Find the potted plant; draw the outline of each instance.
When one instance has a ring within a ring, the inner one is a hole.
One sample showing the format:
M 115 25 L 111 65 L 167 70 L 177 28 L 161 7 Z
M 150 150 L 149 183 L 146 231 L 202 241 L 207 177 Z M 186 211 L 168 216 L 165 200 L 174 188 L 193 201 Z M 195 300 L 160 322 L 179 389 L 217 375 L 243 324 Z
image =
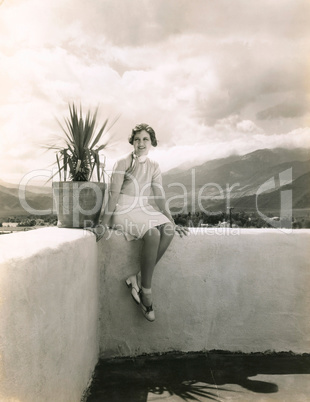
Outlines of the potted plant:
M 64 228 L 78 228 L 95 227 L 98 223 L 101 210 L 103 204 L 105 188 L 106 188 L 104 177 L 105 157 L 98 154 L 108 145 L 106 126 L 107 128 L 108 118 L 98 130 L 96 129 L 97 117 L 97 109 L 92 115 L 89 110 L 84 117 L 81 105 L 79 113 L 74 103 L 69 105 L 70 116 L 65 119 L 65 127 L 59 122 L 60 125 L 65 135 L 65 145 L 53 145 L 47 148 L 56 150 L 56 159 L 58 167 L 57 171 L 52 177 L 59 175 L 60 181 L 53 181 L 52 185 L 53 189 L 54 206 L 56 209 L 58 220 L 57 226 Z M 91 181 L 92 176 L 96 176 L 96 181 Z M 106 137 L 106 141 L 102 143 L 103 137 Z

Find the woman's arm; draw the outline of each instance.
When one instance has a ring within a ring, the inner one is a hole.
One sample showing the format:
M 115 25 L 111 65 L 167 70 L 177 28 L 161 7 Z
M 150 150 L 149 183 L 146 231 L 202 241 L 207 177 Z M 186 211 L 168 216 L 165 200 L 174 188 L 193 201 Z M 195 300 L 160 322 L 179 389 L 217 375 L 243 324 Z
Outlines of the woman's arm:
M 115 210 L 116 206 L 120 193 L 123 184 L 125 173 L 126 167 L 126 163 L 124 160 L 120 160 L 114 166 L 111 178 L 111 182 L 109 188 L 108 201 L 106 206 L 104 210 L 101 214 L 100 224 L 94 227 L 86 229 L 92 232 L 96 235 L 97 243 L 103 236 L 107 228 L 109 227 L 112 216 Z
M 189 232 L 188 228 L 183 227 L 175 224 L 173 218 L 171 214 L 168 206 L 166 200 L 165 192 L 162 183 L 162 179 L 160 171 L 158 165 L 153 176 L 152 181 L 152 189 L 154 196 L 155 202 L 159 209 L 172 223 L 176 232 L 182 237 L 184 233 L 186 236 Z
M 111 178 L 111 181 L 109 189 L 108 200 L 106 207 L 104 211 L 101 224 L 107 227 L 109 226 L 112 216 L 115 210 L 116 206 L 120 193 L 123 184 L 125 173 L 126 168 L 126 164 L 125 160 L 120 160 L 115 164 Z
M 101 223 L 104 226 L 109 227 L 112 216 L 114 211 L 116 207 L 117 202 L 119 197 L 120 192 L 113 192 L 109 191 L 108 198 L 108 202 L 106 207 L 104 210 L 104 211 Z
M 96 235 L 96 240 L 97 242 L 103 237 L 105 232 L 109 226 L 111 218 L 115 209 L 120 192 L 109 192 L 107 205 L 103 213 L 101 221 L 100 219 L 100 224 L 95 227 L 89 227 L 85 229 L 92 232 Z
M 152 189 L 154 196 L 155 202 L 161 213 L 162 213 L 173 223 L 175 222 L 174 221 L 166 202 L 165 192 L 162 185 L 158 183 L 154 184 L 152 182 Z
M 174 223 L 174 221 L 172 217 L 169 209 L 167 205 L 165 193 L 162 183 L 162 177 L 161 172 L 159 166 L 157 162 L 154 162 L 154 172 L 152 176 L 151 186 L 154 197 L 155 202 L 159 209 L 170 221 Z

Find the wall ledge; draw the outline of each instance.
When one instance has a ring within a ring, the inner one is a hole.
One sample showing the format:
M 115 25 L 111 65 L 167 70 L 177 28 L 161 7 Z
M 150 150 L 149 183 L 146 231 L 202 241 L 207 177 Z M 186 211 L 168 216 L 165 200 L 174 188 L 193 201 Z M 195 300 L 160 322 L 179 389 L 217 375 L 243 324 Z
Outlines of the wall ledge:
M 153 324 L 146 321 L 138 307 L 133 302 L 124 281 L 129 275 L 139 270 L 139 257 L 142 241 L 127 242 L 120 233 L 111 231 L 99 242 L 100 292 L 100 357 L 105 358 L 158 353 L 215 350 L 250 353 L 272 350 L 276 352 L 289 351 L 296 353 L 306 353 L 310 351 L 310 342 L 307 335 L 310 331 L 310 297 L 307 286 L 310 282 L 309 259 L 310 230 L 304 229 L 287 232 L 275 229 L 191 228 L 191 236 L 180 238 L 176 235 L 163 258 L 155 269 L 153 284 L 153 291 L 156 320 Z
M 127 242 L 122 233 L 110 230 L 98 244 L 93 233 L 79 229 L 61 229 L 53 227 L 0 236 L 0 374 L 0 399 L 30 401 L 54 400 L 67 402 L 79 400 L 87 387 L 99 357 L 105 359 L 159 354 L 196 352 L 218 350 L 250 354 L 267 352 L 304 354 L 310 352 L 310 296 L 307 288 L 310 281 L 309 260 L 310 230 L 301 229 L 290 232 L 273 229 L 190 228 L 190 236 L 182 238 L 176 237 L 155 270 L 153 288 L 156 322 L 148 323 L 132 300 L 124 281 L 129 274 L 138 271 L 142 241 Z
M 44 228 L 36 230 L 0 236 L 0 393 L 0 401 L 16 400 L 26 402 L 39 402 L 43 401 L 72 402 L 79 401 L 89 382 L 98 359 L 99 349 L 98 324 L 99 276 L 97 260 L 97 248 L 95 237 L 92 233 L 79 230 L 52 228 Z

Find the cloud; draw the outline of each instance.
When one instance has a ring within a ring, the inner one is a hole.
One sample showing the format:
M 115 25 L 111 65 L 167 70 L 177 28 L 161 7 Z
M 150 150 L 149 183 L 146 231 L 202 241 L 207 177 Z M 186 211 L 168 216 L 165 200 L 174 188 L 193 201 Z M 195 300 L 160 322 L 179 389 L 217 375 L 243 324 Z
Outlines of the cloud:
M 44 4 L 39 0 L 12 0 L 4 2 L 1 8 L 1 12 L 4 16 L 4 25 L 9 32 L 15 32 L 14 38 L 24 42 L 26 37 L 32 45 L 44 42 L 46 44 L 60 43 L 66 39 L 64 34 L 70 30 L 73 34 L 72 26 L 79 25 L 85 36 L 105 37 L 107 41 L 121 47 L 128 46 L 137 47 L 162 42 L 173 36 L 184 34 L 200 34 L 212 40 L 241 40 L 249 43 L 253 40 L 261 39 L 280 38 L 294 40 L 307 36 L 308 28 L 307 14 L 309 10 L 308 0 L 281 0 L 281 8 L 277 0 L 265 0 L 255 3 L 244 0 L 237 0 L 229 3 L 225 0 L 195 0 L 190 2 L 186 0 L 133 0 L 129 1 L 117 0 L 93 0 L 91 5 L 82 0 L 45 0 Z
M 213 39 L 232 37 L 239 37 L 251 39 L 267 35 L 288 39 L 304 37 L 308 27 L 306 15 L 307 9 L 307 0 L 282 0 L 280 8 L 278 0 L 263 0 L 258 3 L 250 2 L 246 0 L 237 0 L 229 3 L 225 0 L 195 0 L 190 2 L 186 0 L 148 0 L 144 1 L 138 0 L 133 0 L 129 2 L 121 0 L 94 0 L 91 7 L 81 0 L 77 0 L 73 2 L 66 2 L 66 6 L 62 8 L 62 18 L 63 26 L 70 24 L 74 20 L 80 20 L 84 31 L 100 35 L 104 34 L 109 41 L 118 46 L 143 46 L 151 43 L 162 42 L 172 35 L 187 34 L 201 34 Z
M 251 120 L 242 120 L 239 115 L 231 115 L 226 118 L 217 121 L 215 125 L 214 124 L 214 129 L 218 132 L 229 134 L 238 133 L 238 135 L 241 133 L 258 134 L 263 133 L 263 130 L 259 127 Z
M 114 129 L 114 148 L 108 149 L 108 155 L 113 159 L 130 150 L 127 138 L 132 127 L 139 122 L 146 122 L 154 127 L 160 142 L 155 156 L 162 159 L 164 170 L 189 159 L 204 160 L 236 151 L 240 152 L 273 145 L 298 143 L 305 135 L 299 128 L 305 125 L 303 120 L 308 98 L 306 49 L 310 41 L 306 34 L 309 29 L 305 17 L 305 2 L 298 0 L 283 0 L 280 8 L 276 0 L 256 3 L 240 0 L 234 2 L 203 0 L 172 0 L 144 1 L 94 0 L 91 6 L 80 0 L 47 0 L 43 3 L 38 0 L 12 0 L 1 5 L 0 23 L 1 81 L 0 106 L 0 146 L 7 151 L 0 161 L 0 171 L 9 173 L 13 157 L 19 157 L 20 175 L 30 169 L 46 167 L 54 159 L 53 155 L 42 154 L 39 145 L 60 132 L 54 116 L 60 119 L 67 115 L 67 101 L 74 101 L 92 109 L 100 104 L 99 115 L 100 120 L 122 114 Z M 286 135 L 283 127 L 283 117 L 290 121 Z
M 177 145 L 173 147 L 163 149 L 159 148 L 153 151 L 154 158 L 158 160 L 163 171 L 171 169 L 184 163 L 192 166 L 201 164 L 208 160 L 226 157 L 232 154 L 237 154 L 241 155 L 252 152 L 258 149 L 273 148 L 310 148 L 310 128 L 300 128 L 287 133 L 274 134 L 270 136 L 263 132 L 252 134 L 250 138 L 248 133 L 241 130 L 237 131 L 232 130 L 229 142 L 225 140 L 225 137 L 216 134 L 207 141 L 198 144 L 192 143 Z
M 210 51 L 212 55 L 212 68 L 216 77 L 217 85 L 212 92 L 205 92 L 204 87 L 197 98 L 197 116 L 201 117 L 206 123 L 212 125 L 219 119 L 231 114 L 238 114 L 251 104 L 260 111 L 262 103 L 265 107 L 270 101 L 269 97 L 276 95 L 278 101 L 288 97 L 292 93 L 298 93 L 299 99 L 305 99 L 308 89 L 306 83 L 307 60 L 302 52 L 300 47 L 285 43 L 282 39 L 275 39 L 271 42 L 256 41 L 251 44 L 233 41 Z
M 269 108 L 262 110 L 257 113 L 257 119 L 262 120 L 268 119 L 285 118 L 292 118 L 304 116 L 308 112 L 308 108 L 309 102 L 306 101 L 306 99 L 300 99 L 297 93 L 295 100 L 287 100 L 283 102 Z

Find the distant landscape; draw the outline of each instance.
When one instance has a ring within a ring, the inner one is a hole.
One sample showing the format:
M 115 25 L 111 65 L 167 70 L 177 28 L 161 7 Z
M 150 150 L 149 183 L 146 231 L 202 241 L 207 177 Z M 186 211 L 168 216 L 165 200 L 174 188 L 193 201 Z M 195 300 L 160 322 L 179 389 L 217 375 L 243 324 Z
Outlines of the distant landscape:
M 200 217 L 222 213 L 222 218 L 227 219 L 228 207 L 232 208 L 233 212 L 232 217 L 242 214 L 248 217 L 253 216 L 257 213 L 256 202 L 259 210 L 268 216 L 279 216 L 281 207 L 281 193 L 288 190 L 292 192 L 293 219 L 305 222 L 309 221 L 310 203 L 310 153 L 308 149 L 299 148 L 293 149 L 275 148 L 277 149 L 262 149 L 243 155 L 232 155 L 226 158 L 211 160 L 197 166 L 193 163 L 191 168 L 179 166 L 163 174 L 163 183 L 172 213 L 184 221 L 185 217 L 196 215 Z M 21 207 L 18 195 L 18 185 L 7 183 L 0 180 L 0 223 L 4 222 L 9 218 L 15 217 L 21 222 L 30 215 Z M 34 209 L 41 210 L 52 208 L 53 204 L 51 187 L 28 186 L 26 193 L 27 203 Z M 40 224 L 55 224 L 55 216 L 46 217 L 42 216 L 32 217 L 32 220 L 41 219 Z M 279 176 L 287 171 L 291 173 L 291 181 L 280 183 Z M 271 180 L 275 186 L 270 186 L 258 196 L 256 194 L 260 187 Z M 307 223 L 305 223 L 296 227 L 307 227 Z
M 212 160 L 190 169 L 182 170 L 182 167 L 169 171 L 162 176 L 167 198 L 178 195 L 183 194 L 183 190 L 172 183 L 182 183 L 190 195 L 192 187 L 192 176 L 195 175 L 195 197 L 188 198 L 188 209 L 199 211 L 199 207 L 196 202 L 193 209 L 191 198 L 197 200 L 199 191 L 204 185 L 209 184 L 203 195 L 209 198 L 201 203 L 206 210 L 213 211 L 219 209 L 223 209 L 226 204 L 226 186 L 232 187 L 237 184 L 230 193 L 231 206 L 239 210 L 255 211 L 256 207 L 255 200 L 257 191 L 266 181 L 275 178 L 275 188 L 258 196 L 258 207 L 264 211 L 279 211 L 280 205 L 280 192 L 291 188 L 293 196 L 293 208 L 296 212 L 300 209 L 310 209 L 310 153 L 308 149 L 261 149 L 245 155 L 235 155 L 225 158 Z M 291 168 L 292 170 L 292 183 L 285 186 L 279 186 L 279 174 Z M 182 204 L 177 200 L 171 205 L 172 209 L 181 208 Z M 221 194 L 219 188 L 223 189 L 222 196 L 218 199 Z

